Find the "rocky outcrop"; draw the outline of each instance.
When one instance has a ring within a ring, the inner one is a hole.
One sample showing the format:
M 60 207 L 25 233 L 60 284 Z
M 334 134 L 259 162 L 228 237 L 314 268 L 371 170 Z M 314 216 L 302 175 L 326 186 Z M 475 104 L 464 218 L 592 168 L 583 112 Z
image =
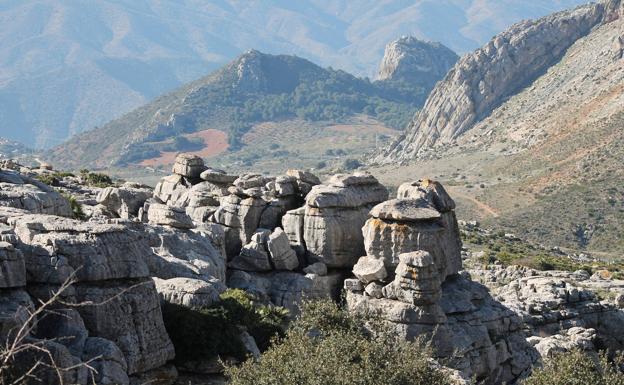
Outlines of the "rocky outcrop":
M 453 66 L 459 58 L 453 51 L 441 44 L 436 42 L 428 42 L 422 41 L 410 36 L 404 36 L 390 43 L 386 46 L 384 56 L 380 65 L 377 79 L 381 81 L 399 81 L 431 89 L 439 79 L 442 79 Z
M 405 184 L 399 187 L 398 194 L 401 198 L 384 202 L 374 207 L 362 230 L 364 235 L 364 243 L 367 256 L 382 259 L 391 272 L 399 263 L 398 258 L 400 254 L 418 250 L 424 250 L 429 252 L 433 258 L 441 279 L 458 272 L 461 268 L 461 243 L 459 239 L 459 231 L 454 211 L 455 204 L 440 184 L 433 181 L 425 180 Z
M 388 191 L 371 174 L 356 173 L 352 175 L 337 174 L 333 176 L 326 184 L 315 186 L 307 196 L 304 208 L 289 212 L 283 222 L 284 230 L 291 240 L 291 244 L 307 257 L 309 262 L 320 261 L 332 268 L 348 268 L 354 265 L 358 257 L 364 254 L 364 241 L 360 230 L 366 219 L 369 211 L 374 205 L 387 199 Z
M 106 209 L 117 214 L 120 218 L 127 219 L 133 218 L 138 216 L 139 211 L 143 206 L 146 200 L 150 198 L 153 193 L 151 189 L 137 184 L 127 183 L 120 187 L 108 187 L 101 190 L 96 198 L 96 202 L 106 207 Z
M 59 193 L 50 187 L 34 179 L 20 173 L 10 170 L 0 170 L 0 206 L 9 207 L 26 210 L 33 213 L 56 215 L 69 217 L 73 215 L 69 202 Z
M 517 24 L 493 38 L 488 44 L 472 53 L 465 56 L 453 67 L 445 78 L 434 88 L 422 110 L 418 112 L 408 127 L 406 133 L 400 137 L 376 159 L 383 162 L 401 160 L 407 161 L 426 154 L 434 145 L 449 143 L 470 129 L 473 125 L 486 117 L 508 98 L 530 84 L 561 58 L 569 47 L 592 30 L 596 26 L 618 17 L 621 7 L 620 0 L 610 0 L 586 5 L 573 10 L 557 13 L 535 21 L 524 21 Z
M 225 284 L 216 279 L 209 281 L 187 278 L 175 278 L 164 280 L 153 277 L 159 295 L 162 301 L 194 308 L 208 307 L 219 301 L 219 295 L 226 290 Z
M 458 274 L 462 268 L 461 245 L 457 224 L 453 211 L 454 203 L 440 184 L 432 181 L 419 181 L 402 185 L 398 193 L 400 198 L 381 203 L 373 208 L 363 230 L 367 254 L 352 269 L 357 279 L 346 279 L 347 303 L 350 311 L 376 314 L 393 328 L 398 335 L 409 340 L 426 337 L 430 339 L 435 357 L 447 361 L 449 366 L 460 371 L 464 378 L 474 378 L 485 384 L 509 383 L 527 374 L 539 356 L 535 348 L 526 341 L 521 318 L 490 296 L 487 287 L 470 280 L 468 274 Z
M 471 270 L 472 275 L 490 287 L 497 299 L 521 316 L 531 335 L 545 337 L 551 337 L 559 335 L 566 336 L 572 328 L 579 327 L 593 330 L 595 334 L 595 341 L 598 346 L 619 350 L 624 349 L 624 313 L 618 303 L 617 298 L 624 290 L 624 281 L 602 279 L 598 277 L 593 278 L 583 271 L 575 273 L 561 272 L 542 272 L 525 268 L 492 266 L 486 270 L 478 269 Z M 611 293 L 611 300 L 600 300 L 595 293 Z M 555 340 L 562 338 L 557 336 Z

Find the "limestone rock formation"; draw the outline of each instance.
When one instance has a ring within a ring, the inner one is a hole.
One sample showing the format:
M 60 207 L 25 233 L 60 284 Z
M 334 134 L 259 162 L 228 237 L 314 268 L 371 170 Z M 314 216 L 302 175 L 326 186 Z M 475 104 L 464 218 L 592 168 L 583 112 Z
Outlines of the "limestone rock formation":
M 453 210 L 455 204 L 440 184 L 433 181 L 418 181 L 402 185 L 398 192 L 402 198 L 384 202 L 374 207 L 370 213 L 370 217 L 363 227 L 364 241 L 367 255 L 384 260 L 387 267 L 393 271 L 399 263 L 398 258 L 400 254 L 418 250 L 428 251 L 433 257 L 441 278 L 457 273 L 461 267 L 461 243 L 459 239 L 459 231 L 456 218 Z
M 69 217 L 72 213 L 68 200 L 52 188 L 34 179 L 20 173 L 5 169 L 0 171 L 0 206 L 22 209 L 35 213 L 64 216 Z
M 332 177 L 326 184 L 315 186 L 307 196 L 305 208 L 287 213 L 288 218 L 284 220 L 284 229 L 294 246 L 304 250 L 309 261 L 321 261 L 331 268 L 339 268 L 350 267 L 354 265 L 358 257 L 364 254 L 362 234 L 360 230 L 365 221 L 369 211 L 374 205 L 387 199 L 389 193 L 371 174 L 356 173 L 352 175 L 339 174 Z
M 459 60 L 442 81 L 432 91 L 423 109 L 419 111 L 409 125 L 405 134 L 400 137 L 379 156 L 377 160 L 383 161 L 410 160 L 425 154 L 436 144 L 449 143 L 470 129 L 473 125 L 486 117 L 509 97 L 516 93 L 540 76 L 563 56 L 569 47 L 592 30 L 596 26 L 613 20 L 621 10 L 620 0 L 606 0 L 601 2 L 588 4 L 573 10 L 557 13 L 535 21 L 523 21 L 494 37 L 488 44 Z
M 159 295 L 162 301 L 181 305 L 193 308 L 208 307 L 214 303 L 219 301 L 219 295 L 226 290 L 225 284 L 216 279 L 209 281 L 182 277 L 164 280 L 157 278 L 153 278 Z
M 410 36 L 405 36 L 387 44 L 384 55 L 379 70 L 377 79 L 381 81 L 401 81 L 421 86 L 426 84 L 429 89 L 433 87 L 437 79 L 442 79 L 453 66 L 459 58 L 452 50 L 439 43 L 422 41 Z
M 129 219 L 138 216 L 139 211 L 143 206 L 146 200 L 150 198 L 153 194 L 151 189 L 140 185 L 127 183 L 120 187 L 107 187 L 100 191 L 96 199 L 97 203 L 105 206 L 108 210 L 117 214 L 120 218 Z
M 177 154 L 172 170 L 173 173 L 187 178 L 194 179 L 198 179 L 202 173 L 206 168 L 202 159 L 198 156 L 184 153 L 182 153 L 178 155 Z
M 486 287 L 470 280 L 467 274 L 458 274 L 462 268 L 461 243 L 453 210 L 454 204 L 441 185 L 431 181 L 419 181 L 404 185 L 399 191 L 400 198 L 381 203 L 371 210 L 369 219 L 363 228 L 367 253 L 355 266 L 353 271 L 357 278 L 344 281 L 350 311 L 377 314 L 396 330 L 397 334 L 410 340 L 425 336 L 431 339 L 434 355 L 448 362 L 449 366 L 460 371 L 464 378 L 474 378 L 486 384 L 496 384 L 514 381 L 528 373 L 539 355 L 535 348 L 526 341 L 521 318 L 491 297 Z

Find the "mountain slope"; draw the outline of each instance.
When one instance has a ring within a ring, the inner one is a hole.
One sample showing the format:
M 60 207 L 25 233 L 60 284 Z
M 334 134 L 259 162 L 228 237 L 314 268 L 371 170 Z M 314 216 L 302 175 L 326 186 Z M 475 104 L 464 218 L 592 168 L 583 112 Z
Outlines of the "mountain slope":
M 440 41 L 456 51 L 465 52 L 475 48 L 511 23 L 524 18 L 532 18 L 579 3 L 584 0 L 478 0 L 458 1 L 454 0 L 407 2 L 396 0 L 373 1 L 321 0 L 292 1 L 272 0 L 259 2 L 226 0 L 218 1 L 186 1 L 110 0 L 94 1 L 8 0 L 0 3 L 0 111 L 1 135 L 13 140 L 19 140 L 37 148 L 49 148 L 66 140 L 69 136 L 106 123 L 164 93 L 220 67 L 247 49 L 254 47 L 269 53 L 296 54 L 327 66 L 343 69 L 361 76 L 373 76 L 386 43 L 402 35 L 412 35 L 422 39 Z
M 540 243 L 618 257 L 624 250 L 624 241 L 621 236 L 624 226 L 624 172 L 621 166 L 624 158 L 624 4 L 619 0 L 611 0 L 592 6 L 594 11 L 583 8 L 580 12 L 600 17 L 599 21 L 586 35 L 575 40 L 565 52 L 524 87 L 489 105 L 492 111 L 451 135 L 445 136 L 454 121 L 433 131 L 417 150 L 407 139 L 401 151 L 397 145 L 390 154 L 391 159 L 411 160 L 415 164 L 396 170 L 400 175 L 415 169 L 448 179 L 454 194 L 465 197 L 459 211 L 467 218 L 479 217 L 485 223 L 519 235 L 525 235 Z M 458 88 L 449 87 L 451 75 L 444 82 L 447 96 L 457 92 L 470 96 L 475 89 L 463 84 Z M 485 61 L 479 72 L 486 79 L 496 79 L 491 61 Z M 431 103 L 432 99 L 451 101 L 454 97 L 443 98 L 440 86 L 437 94 L 434 90 L 425 110 L 441 103 Z M 553 20 L 577 14 L 577 10 L 547 18 L 546 31 L 554 25 Z M 447 104 L 450 117 L 461 115 L 463 104 Z M 561 24 L 560 34 L 567 34 L 572 23 Z M 433 115 L 431 111 L 422 110 L 414 120 Z M 519 43 L 525 34 L 521 33 L 510 37 Z M 525 48 L 534 51 L 542 39 Z M 412 127 L 412 138 L 423 134 Z M 384 175 L 386 167 L 377 171 Z
M 53 163 L 66 167 L 104 167 L 134 163 L 160 156 L 162 152 L 201 149 L 203 142 L 190 140 L 188 134 L 220 129 L 226 134 L 231 150 L 240 147 L 242 136 L 256 124 L 297 118 L 308 121 L 341 122 L 360 113 L 377 119 L 389 126 L 398 128 L 405 124 L 417 107 L 421 106 L 432 85 L 433 75 L 423 86 L 414 81 L 372 82 L 352 76 L 346 72 L 322 68 L 304 59 L 286 55 L 269 55 L 252 50 L 210 75 L 182 87 L 102 127 L 76 136 L 66 143 L 51 151 L 49 157 Z M 448 70 L 453 61 L 439 64 Z

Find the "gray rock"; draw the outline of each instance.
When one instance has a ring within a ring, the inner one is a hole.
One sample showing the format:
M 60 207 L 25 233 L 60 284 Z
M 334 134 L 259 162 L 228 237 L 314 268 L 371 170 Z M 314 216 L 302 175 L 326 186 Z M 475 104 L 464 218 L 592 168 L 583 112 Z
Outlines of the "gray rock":
M 399 81 L 426 87 L 428 91 L 440 80 L 445 76 L 450 68 L 456 63 L 459 58 L 454 52 L 440 43 L 428 42 L 422 41 L 410 36 L 406 36 L 387 44 L 383 58 L 379 69 L 378 80 L 383 81 Z
M 353 268 L 353 272 L 356 277 L 363 282 L 367 284 L 374 281 L 379 281 L 384 280 L 387 276 L 387 272 L 383 260 L 365 256 L 360 258 Z
M 44 314 L 37 324 L 36 334 L 36 338 L 53 340 L 65 346 L 73 356 L 80 357 L 85 347 L 85 344 L 88 336 L 88 332 L 80 315 L 76 310 L 68 308 L 51 308 L 48 312 Z
M 136 229 L 143 232 L 147 236 L 152 253 L 146 254 L 145 261 L 148 266 L 150 276 L 166 279 L 180 277 L 201 279 L 207 281 L 214 277 L 224 282 L 226 269 L 225 256 L 214 247 L 211 238 L 201 231 L 197 232 L 188 230 L 183 230 L 162 226 L 150 226 L 146 225 Z
M 228 175 L 225 171 L 217 169 L 212 168 L 208 168 L 199 175 L 201 179 L 209 182 L 217 184 L 228 185 L 232 184 L 239 177 L 232 175 Z
M 68 217 L 73 215 L 69 202 L 59 193 L 49 186 L 25 175 L 7 170 L 0 170 L 0 207 L 7 207 L 25 210 L 37 214 L 46 214 L 64 216 Z
M 538 20 L 529 20 L 518 23 L 496 36 L 483 47 L 461 58 L 444 79 L 436 85 L 423 107 L 416 115 L 404 134 L 385 150 L 377 160 L 388 162 L 399 160 L 409 160 L 422 155 L 435 144 L 441 145 L 450 142 L 470 129 L 480 120 L 487 116 L 504 101 L 541 75 L 554 63 L 553 58 L 561 57 L 573 43 L 590 32 L 594 26 L 598 25 L 609 17 L 604 3 L 593 3 L 588 5 L 565 12 L 556 13 Z
M 280 228 L 276 228 L 274 232 L 268 237 L 267 245 L 271 258 L 272 263 L 275 269 L 280 270 L 295 270 L 299 265 L 299 261 L 295 252 L 290 246 L 288 238 L 285 232 Z
M 452 198 L 448 194 L 442 185 L 438 182 L 427 179 L 404 183 L 399 186 L 397 193 L 397 198 L 402 199 L 423 199 L 427 201 L 436 208 L 439 212 L 444 213 L 455 209 L 456 205 Z
M 189 278 L 175 278 L 164 280 L 153 277 L 155 283 L 156 289 L 162 301 L 194 308 L 209 307 L 214 303 L 219 301 L 219 297 L 226 289 L 225 285 L 220 280 L 214 279 L 207 281 Z
M 370 213 L 371 216 L 382 220 L 411 222 L 424 221 L 433 221 L 439 219 L 442 215 L 437 210 L 424 199 L 394 199 L 379 204 L 372 209 Z
M 302 207 L 297 209 L 286 212 L 282 218 L 282 222 L 284 231 L 288 237 L 291 246 L 300 258 L 305 257 L 306 251 L 304 236 L 304 220 L 306 208 Z
M 187 215 L 185 210 L 181 208 L 168 206 L 163 204 L 150 204 L 148 214 L 148 220 L 150 224 L 169 226 L 182 229 L 189 229 L 194 227 L 193 223 L 189 216 Z
M 364 289 L 364 287 L 362 283 L 359 279 L 355 279 L 352 278 L 344 280 L 343 287 L 346 291 L 357 292 L 361 293 Z
M 310 265 L 309 265 L 303 269 L 304 273 L 309 274 L 315 274 L 320 276 L 324 276 L 327 275 L 328 270 L 326 265 L 321 262 L 317 262 Z
M 11 220 L 16 233 L 23 245 L 21 248 L 26 261 L 27 278 L 29 282 L 52 283 L 62 283 L 75 271 L 75 278 L 78 282 L 130 278 L 148 277 L 149 272 L 146 260 L 149 254 L 149 246 L 147 238 L 138 232 L 130 231 L 126 226 L 83 222 L 55 216 L 25 215 Z
M 98 204 L 105 206 L 108 210 L 116 213 L 118 217 L 126 219 L 137 216 L 140 208 L 142 208 L 145 201 L 151 197 L 153 193 L 151 189 L 130 184 L 128 183 L 121 187 L 108 187 L 101 190 L 96 199 Z
M 243 174 L 236 179 L 233 184 L 237 187 L 242 188 L 240 189 L 261 188 L 263 187 L 269 182 L 275 179 L 273 178 L 267 177 L 260 174 Z
M 129 379 L 127 373 L 127 364 L 122 352 L 113 342 L 103 338 L 95 337 L 89 337 L 86 340 L 81 359 L 85 362 L 89 362 L 89 365 L 96 370 L 89 374 L 89 383 L 93 383 L 104 385 L 129 385 Z
M 226 241 L 226 252 L 228 257 L 233 257 L 239 253 L 242 246 L 248 243 L 251 239 L 251 237 L 259 227 L 261 216 L 266 207 L 267 202 L 260 198 L 248 198 L 242 199 L 235 195 L 229 195 L 221 200 L 220 206 L 213 215 L 212 221 L 224 226 Z
M 364 290 L 368 296 L 379 299 L 383 297 L 383 290 L 382 292 L 383 287 L 382 285 L 376 282 L 371 282 L 366 286 Z
M 79 285 L 75 288 L 78 301 L 92 303 L 92 305 L 82 306 L 78 309 L 91 336 L 105 338 L 115 343 L 123 353 L 128 366 L 127 373 L 132 374 L 142 372 L 162 366 L 174 357 L 174 349 L 164 327 L 158 296 L 153 280 L 148 279 L 133 283 L 123 283 L 104 286 Z
M 194 179 L 198 179 L 202 173 L 206 168 L 203 161 L 200 157 L 191 154 L 181 153 L 176 158 L 172 170 L 173 173 L 184 177 Z
M 17 250 L 11 243 L 0 241 L 0 288 L 12 288 L 26 286 L 26 272 L 24 258 L 20 250 Z
M 256 272 L 269 271 L 273 269 L 267 247 L 267 241 L 271 231 L 264 229 L 259 229 L 252 237 L 251 241 L 241 249 L 240 254 L 232 259 L 228 265 L 230 268 L 247 271 Z
M 162 202 L 177 201 L 186 191 L 192 187 L 192 183 L 184 177 L 180 175 L 175 174 L 162 178 L 156 186 L 153 193 L 155 198 L 158 198 Z

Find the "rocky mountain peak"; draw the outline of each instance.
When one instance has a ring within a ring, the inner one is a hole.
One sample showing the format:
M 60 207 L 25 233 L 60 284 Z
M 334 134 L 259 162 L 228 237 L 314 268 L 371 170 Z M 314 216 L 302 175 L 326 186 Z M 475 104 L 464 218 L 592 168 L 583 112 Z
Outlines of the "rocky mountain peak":
M 443 77 L 459 58 L 452 50 L 440 43 L 423 41 L 411 36 L 404 36 L 391 42 L 386 46 L 384 55 L 379 69 L 378 80 L 404 80 L 411 81 L 432 78 L 438 79 Z
M 518 23 L 493 38 L 488 44 L 459 60 L 443 80 L 434 88 L 422 110 L 417 113 L 407 129 L 405 135 L 396 140 L 377 160 L 384 161 L 409 160 L 426 155 L 433 145 L 453 141 L 487 116 L 510 97 L 532 83 L 548 69 L 559 61 L 570 47 L 581 38 L 589 34 L 596 26 L 619 19 L 622 14 L 622 0 L 611 0 L 584 5 L 571 10 L 557 13 L 535 21 L 529 20 Z

